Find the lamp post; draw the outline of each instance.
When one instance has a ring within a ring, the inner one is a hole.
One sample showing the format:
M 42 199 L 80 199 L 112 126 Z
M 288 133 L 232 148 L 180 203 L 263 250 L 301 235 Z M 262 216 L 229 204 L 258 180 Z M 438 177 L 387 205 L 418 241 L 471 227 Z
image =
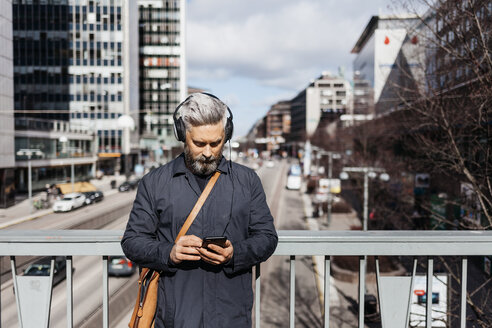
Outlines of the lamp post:
M 368 186 L 369 178 L 376 178 L 379 172 L 379 176 L 382 181 L 389 181 L 390 178 L 383 168 L 369 167 L 344 167 L 340 175 L 340 180 L 347 180 L 349 176 L 348 172 L 359 173 L 363 173 L 364 175 L 363 207 L 363 231 L 367 231 L 368 213 L 368 206 L 369 190 Z M 363 277 L 359 277 L 359 282 L 361 286 L 359 290 L 359 304 L 361 304 L 361 310 L 359 314 L 359 322 L 364 322 L 364 318 L 365 296 L 367 293 L 366 283 L 365 283 L 367 268 L 367 256 L 364 256 L 360 266 L 364 267 L 360 269 L 363 273 Z
M 26 156 L 28 161 L 28 197 L 30 205 L 30 211 L 32 212 L 33 207 L 32 196 L 32 173 L 31 158 L 33 155 L 38 156 L 42 156 L 45 154 L 39 149 L 21 149 L 15 153 L 18 156 Z
M 123 129 L 122 142 L 122 152 L 125 156 L 125 174 L 127 181 L 129 176 L 129 165 L 130 143 L 130 130 L 133 130 L 135 126 L 135 123 L 133 119 L 130 115 L 121 115 L 117 120 L 117 126 Z
M 364 179 L 363 202 L 363 231 L 367 231 L 368 213 L 368 206 L 369 190 L 368 186 L 369 178 L 376 178 L 379 172 L 379 178 L 383 181 L 389 181 L 390 177 L 385 171 L 385 170 L 381 168 L 371 167 L 344 167 L 340 175 L 340 179 L 345 180 L 349 178 L 348 172 L 360 173 L 364 173 Z
M 333 159 L 340 159 L 341 157 L 342 156 L 338 153 L 329 151 L 325 153 L 329 154 L 328 155 L 328 177 L 330 180 L 330 189 L 328 193 L 327 220 L 327 225 L 330 225 L 331 221 L 332 203 L 331 181 L 332 177 L 332 173 Z
M 74 186 L 74 181 L 75 177 L 74 168 L 74 161 L 75 160 L 71 159 L 71 190 L 73 193 L 75 189 Z M 66 152 L 67 150 L 66 146 L 65 146 L 68 141 L 68 138 L 65 136 L 61 136 L 59 139 L 60 143 L 62 143 L 62 152 Z

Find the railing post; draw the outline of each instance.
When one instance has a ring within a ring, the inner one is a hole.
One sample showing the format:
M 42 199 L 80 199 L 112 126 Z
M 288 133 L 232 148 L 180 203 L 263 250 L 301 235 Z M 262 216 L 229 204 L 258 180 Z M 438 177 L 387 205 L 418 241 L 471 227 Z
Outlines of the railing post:
M 255 328 L 260 328 L 260 292 L 261 288 L 260 277 L 260 264 L 257 264 L 255 268 L 255 274 L 256 278 L 255 285 Z
M 72 260 L 72 256 L 67 256 L 66 259 L 66 276 L 67 298 L 67 326 L 68 328 L 72 328 L 73 326 L 73 290 L 72 269 L 73 265 Z
M 461 290 L 461 323 L 460 327 L 462 328 L 466 328 L 466 309 L 467 303 L 466 299 L 467 293 L 467 257 L 463 257 L 462 259 Z
M 103 310 L 103 328 L 109 328 L 109 293 L 108 272 L 108 256 L 103 256 Z
M 366 257 L 362 255 L 359 259 L 359 313 L 359 328 L 364 328 L 365 300 L 365 284 L 366 262 Z
M 294 328 L 295 326 L 295 256 L 290 255 L 290 309 L 289 313 L 290 321 L 290 328 Z
M 432 328 L 432 302 L 433 272 L 433 258 L 429 257 L 427 261 L 427 276 L 426 297 L 426 328 Z
M 330 256 L 325 256 L 325 268 L 324 273 L 325 271 L 324 288 L 324 326 L 325 328 L 329 328 L 329 322 L 330 300 Z

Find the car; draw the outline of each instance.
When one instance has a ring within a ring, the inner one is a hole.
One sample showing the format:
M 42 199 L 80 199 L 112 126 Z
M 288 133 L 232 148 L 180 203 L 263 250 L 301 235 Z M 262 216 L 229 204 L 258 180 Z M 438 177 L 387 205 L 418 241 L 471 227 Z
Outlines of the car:
M 86 197 L 84 194 L 80 193 L 71 193 L 64 195 L 62 199 L 56 201 L 53 206 L 52 208 L 54 212 L 67 212 L 85 205 Z
M 136 189 L 138 185 L 139 181 L 139 179 L 135 179 L 133 180 L 129 180 L 122 183 L 118 188 L 118 189 L 120 192 L 124 192 Z
M 29 265 L 24 271 L 23 274 L 25 276 L 50 276 L 51 261 L 51 257 L 43 257 Z M 61 256 L 57 256 L 55 259 L 53 277 L 53 286 L 58 284 L 66 278 L 66 262 L 65 258 Z M 76 271 L 72 267 L 72 272 Z
M 291 165 L 289 169 L 287 180 L 286 188 L 290 190 L 298 190 L 300 189 L 302 184 L 301 169 L 299 165 Z
M 108 276 L 129 276 L 133 275 L 136 271 L 136 266 L 134 263 L 124 256 L 111 256 L 108 260 Z
M 104 197 L 104 194 L 100 191 L 89 191 L 91 192 L 86 192 L 82 193 L 86 196 L 85 204 L 88 205 L 93 203 L 102 201 Z

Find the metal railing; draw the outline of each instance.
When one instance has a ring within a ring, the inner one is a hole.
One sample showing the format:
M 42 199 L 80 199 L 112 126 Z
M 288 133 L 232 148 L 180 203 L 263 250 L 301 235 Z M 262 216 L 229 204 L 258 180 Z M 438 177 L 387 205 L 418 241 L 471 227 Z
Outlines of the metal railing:
M 460 322 L 462 328 L 466 327 L 466 300 L 468 265 L 467 256 L 492 255 L 492 231 L 370 231 L 366 232 L 356 231 L 293 231 L 279 231 L 279 243 L 274 255 L 290 256 L 290 328 L 295 326 L 295 278 L 296 256 L 324 256 L 324 326 L 329 328 L 329 304 L 330 264 L 332 256 L 358 256 L 360 265 L 359 276 L 359 297 L 364 296 L 365 284 L 364 270 L 366 256 L 427 256 L 427 290 L 432 288 L 434 256 L 461 256 L 461 279 Z M 0 256 L 67 256 L 67 317 L 68 327 L 72 327 L 72 257 L 77 255 L 86 256 L 101 256 L 103 268 L 102 286 L 103 290 L 103 327 L 109 327 L 108 256 L 123 255 L 120 243 L 123 232 L 111 230 L 59 230 L 55 231 L 43 230 L 30 231 L 13 230 L 9 231 L 0 231 Z M 255 326 L 260 328 L 260 265 L 256 269 L 255 302 Z M 426 328 L 432 328 L 432 302 L 426 302 Z M 364 302 L 359 302 L 359 327 L 364 328 Z

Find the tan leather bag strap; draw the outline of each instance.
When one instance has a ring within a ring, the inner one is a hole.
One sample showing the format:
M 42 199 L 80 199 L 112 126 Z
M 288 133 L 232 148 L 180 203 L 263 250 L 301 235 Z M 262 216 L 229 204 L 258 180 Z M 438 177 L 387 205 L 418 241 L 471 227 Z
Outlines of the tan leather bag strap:
M 176 236 L 175 242 L 177 242 L 179 238 L 186 234 L 191 225 L 198 214 L 205 201 L 208 197 L 220 175 L 220 171 L 216 171 L 212 177 L 211 177 L 196 203 L 179 232 L 177 238 Z

